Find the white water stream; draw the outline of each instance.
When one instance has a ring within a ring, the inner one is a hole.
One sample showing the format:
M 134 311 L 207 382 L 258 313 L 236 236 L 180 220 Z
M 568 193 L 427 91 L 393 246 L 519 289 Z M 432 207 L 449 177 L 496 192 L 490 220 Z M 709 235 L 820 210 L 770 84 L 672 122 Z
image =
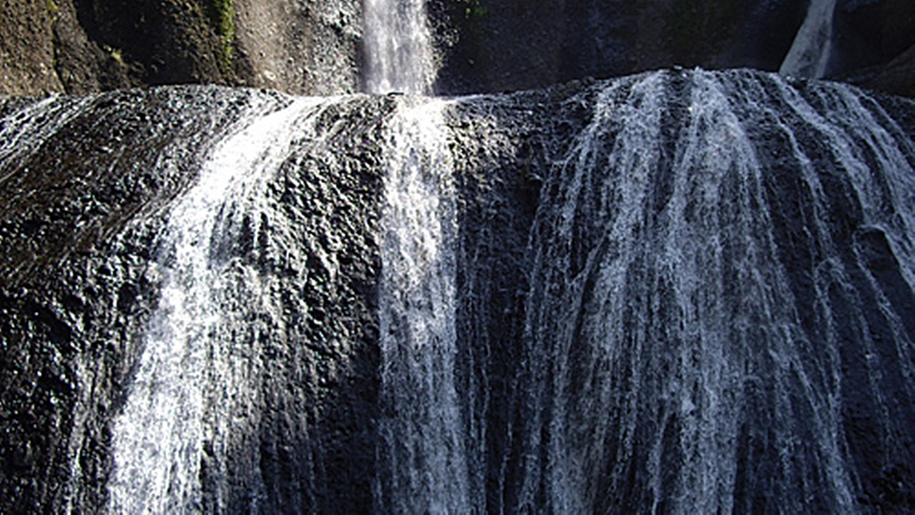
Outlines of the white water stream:
M 364 36 L 366 57 L 365 68 L 365 88 L 367 92 L 379 94 L 397 92 L 414 95 L 430 94 L 436 77 L 435 60 L 424 0 L 364 0 L 365 32 Z
M 813 79 L 822 78 L 827 73 L 833 45 L 833 21 L 837 0 L 811 0 L 805 20 L 796 35 L 794 41 L 779 70 L 782 75 Z
M 386 150 L 385 207 L 383 225 L 380 313 L 382 365 L 382 417 L 379 422 L 380 442 L 375 498 L 377 511 L 397 513 L 471 513 L 467 460 L 461 410 L 455 383 L 456 334 L 455 330 L 456 234 L 455 196 L 443 117 L 444 100 L 421 100 L 417 105 L 405 106 L 396 113 L 389 126 Z
M 161 245 L 163 253 L 159 261 L 164 279 L 158 310 L 152 318 L 123 413 L 114 421 L 113 436 L 114 469 L 109 485 L 111 513 L 184 514 L 202 511 L 201 464 L 204 458 L 203 441 L 208 439 L 212 461 L 225 459 L 219 454 L 231 432 L 227 426 L 237 406 L 258 395 L 256 362 L 243 358 L 254 350 L 234 349 L 234 345 L 251 346 L 253 342 L 222 341 L 214 336 L 225 315 L 220 308 L 223 297 L 235 294 L 214 250 L 225 236 L 226 217 L 259 210 L 266 179 L 277 169 L 288 152 L 291 140 L 308 129 L 310 116 L 322 105 L 320 100 L 303 98 L 280 110 L 267 114 L 267 106 L 253 105 L 237 124 L 243 128 L 217 145 L 203 165 L 198 182 L 173 209 Z M 252 305 L 261 301 L 255 297 L 246 299 Z
M 444 115 L 445 101 L 407 98 L 388 123 L 385 150 L 385 207 L 383 223 L 380 313 L 382 368 L 380 437 L 374 494 L 376 511 L 394 513 L 472 513 L 463 419 L 455 378 L 456 340 L 455 317 L 456 260 L 454 191 Z M 423 0 L 367 0 L 365 4 L 366 34 L 366 90 L 372 93 L 402 92 L 411 95 L 430 94 L 435 77 L 434 57 Z

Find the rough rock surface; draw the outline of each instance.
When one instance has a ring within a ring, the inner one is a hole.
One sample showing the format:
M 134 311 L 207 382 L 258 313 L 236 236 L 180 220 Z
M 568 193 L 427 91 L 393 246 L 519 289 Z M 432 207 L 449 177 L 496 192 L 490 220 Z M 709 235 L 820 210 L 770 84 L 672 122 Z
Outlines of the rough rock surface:
M 237 39 L 239 76 L 245 85 L 269 88 L 295 94 L 327 95 L 356 92 L 360 89 L 358 52 L 362 29 L 361 2 L 354 0 L 309 0 L 305 2 L 290 2 L 286 0 L 237 0 L 236 5 L 238 32 Z
M 9 0 L 0 5 L 0 31 L 3 35 L 0 39 L 0 93 L 19 95 L 56 92 L 62 92 L 63 88 L 54 68 L 54 52 L 52 22 L 52 14 L 42 3 L 29 0 Z

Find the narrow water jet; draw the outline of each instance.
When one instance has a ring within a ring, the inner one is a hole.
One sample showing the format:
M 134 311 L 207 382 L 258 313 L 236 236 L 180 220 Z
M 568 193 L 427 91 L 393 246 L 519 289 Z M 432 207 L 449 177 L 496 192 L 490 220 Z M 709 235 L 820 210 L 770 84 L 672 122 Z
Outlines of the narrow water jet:
M 424 0 L 366 0 L 365 5 L 365 83 L 368 93 L 398 92 L 408 94 L 386 125 L 384 210 L 381 243 L 382 265 L 379 293 L 381 376 L 379 439 L 374 495 L 375 511 L 382 513 L 472 513 L 462 407 L 455 377 L 457 349 L 456 324 L 456 201 L 444 114 L 447 102 L 415 97 L 431 93 L 436 73 Z

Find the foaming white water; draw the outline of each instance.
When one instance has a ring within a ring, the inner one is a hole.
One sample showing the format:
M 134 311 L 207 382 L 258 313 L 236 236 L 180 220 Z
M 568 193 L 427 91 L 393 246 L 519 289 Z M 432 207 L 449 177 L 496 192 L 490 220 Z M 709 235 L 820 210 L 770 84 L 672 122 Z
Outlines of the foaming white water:
M 455 383 L 456 330 L 455 325 L 455 195 L 442 112 L 447 103 L 433 100 L 410 107 L 402 107 L 390 122 L 386 149 L 385 209 L 383 218 L 382 267 L 380 302 L 381 351 L 382 355 L 381 418 L 378 423 L 381 439 L 376 470 L 375 501 L 378 511 L 397 513 L 471 513 L 467 458 L 461 410 Z
M 204 164 L 197 184 L 189 190 L 172 211 L 162 243 L 164 254 L 160 260 L 164 278 L 158 310 L 152 318 L 123 412 L 115 420 L 112 431 L 114 468 L 109 485 L 111 513 L 194 514 L 202 510 L 201 463 L 204 458 L 204 439 L 208 439 L 211 455 L 218 454 L 229 431 L 224 427 L 235 405 L 257 394 L 258 386 L 251 377 L 257 370 L 235 373 L 237 368 L 254 365 L 233 363 L 232 350 L 224 347 L 233 344 L 215 339 L 216 328 L 222 321 L 221 296 L 231 295 L 231 287 L 215 257 L 227 216 L 240 216 L 239 211 L 256 210 L 266 178 L 281 165 L 295 136 L 301 134 L 309 116 L 319 107 L 319 100 L 299 99 L 281 110 L 265 115 L 269 105 L 253 105 L 239 123 L 243 129 L 219 143 Z M 246 207 L 238 210 L 228 208 L 235 203 Z
M 364 81 L 366 91 L 370 93 L 380 93 L 398 92 L 417 95 L 430 93 L 436 77 L 435 59 L 431 41 L 431 35 L 426 19 L 425 0 L 365 0 L 364 5 L 365 26 L 364 43 L 366 56 Z
M 832 53 L 833 35 L 833 19 L 837 0 L 811 0 L 806 17 L 778 71 L 783 75 L 814 79 L 824 77 L 828 69 L 829 61 Z

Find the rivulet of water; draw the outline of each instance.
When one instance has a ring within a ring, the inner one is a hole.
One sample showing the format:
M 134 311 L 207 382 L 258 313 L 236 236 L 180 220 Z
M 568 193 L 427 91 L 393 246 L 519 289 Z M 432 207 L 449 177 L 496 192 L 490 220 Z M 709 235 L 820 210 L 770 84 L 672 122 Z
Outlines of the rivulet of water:
M 75 117 L 84 113 L 83 109 L 92 103 L 92 97 L 71 97 L 51 96 L 12 113 L 0 120 L 0 171 L 0 187 L 5 183 L 7 171 L 14 170 L 20 157 L 30 155 L 55 132 L 64 126 Z

